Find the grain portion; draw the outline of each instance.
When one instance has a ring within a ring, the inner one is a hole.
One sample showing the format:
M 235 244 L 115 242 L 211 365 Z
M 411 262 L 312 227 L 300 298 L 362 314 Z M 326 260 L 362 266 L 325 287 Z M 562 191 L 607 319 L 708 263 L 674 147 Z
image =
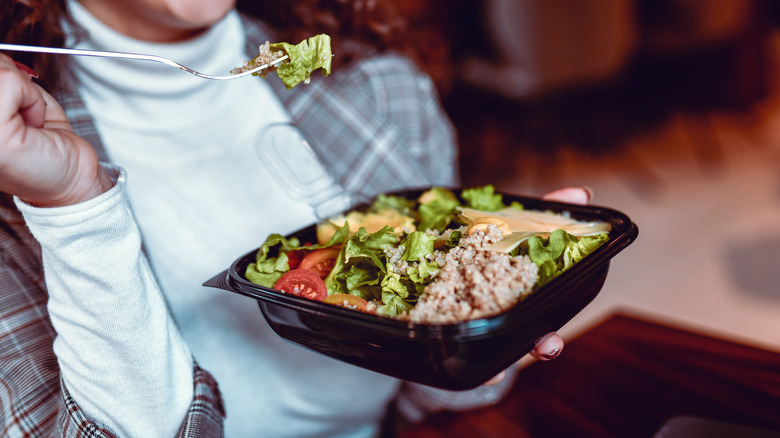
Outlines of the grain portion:
M 484 229 L 476 231 L 461 240 L 458 246 L 445 253 L 434 254 L 433 260 L 437 260 L 441 269 L 432 283 L 425 288 L 416 306 L 402 317 L 416 323 L 428 323 L 439 324 L 454 323 L 498 314 L 512 307 L 525 295 L 531 292 L 538 277 L 538 267 L 526 256 L 512 256 L 506 253 L 485 250 L 485 247 L 502 239 L 502 233 L 494 224 Z
M 280 50 L 276 51 L 270 51 L 270 42 L 267 41 L 258 47 L 258 55 L 250 61 L 244 61 L 241 67 L 234 68 L 229 72 L 232 74 L 239 74 L 257 67 L 268 64 L 284 56 L 284 52 Z M 277 66 L 269 66 L 269 67 L 256 73 L 261 77 L 265 77 L 268 73 L 276 70 Z

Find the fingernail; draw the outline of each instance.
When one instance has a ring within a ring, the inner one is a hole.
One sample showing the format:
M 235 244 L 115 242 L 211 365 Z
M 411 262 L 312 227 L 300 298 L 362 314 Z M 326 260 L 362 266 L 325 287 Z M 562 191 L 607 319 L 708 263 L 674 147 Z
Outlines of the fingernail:
M 534 345 L 537 346 L 545 341 L 550 338 L 553 334 L 554 333 L 549 333 L 541 337 L 536 340 Z
M 18 69 L 32 78 L 38 78 L 39 76 L 37 72 L 31 68 L 23 64 L 16 61 L 14 61 L 15 64 Z
M 545 360 L 551 360 L 555 359 L 560 353 L 562 351 L 558 348 L 557 348 L 552 351 L 541 355 Z
M 582 186 L 582 189 L 586 192 L 587 196 L 587 202 L 589 202 L 591 201 L 594 195 L 594 192 L 592 188 L 588 186 Z

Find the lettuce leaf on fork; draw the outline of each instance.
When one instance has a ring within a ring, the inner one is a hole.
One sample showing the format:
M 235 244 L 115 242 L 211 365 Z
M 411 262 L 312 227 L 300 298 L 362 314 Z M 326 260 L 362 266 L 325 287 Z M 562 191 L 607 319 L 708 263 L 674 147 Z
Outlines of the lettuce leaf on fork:
M 296 45 L 284 42 L 273 43 L 267 42 L 259 46 L 258 53 L 252 60 L 244 62 L 242 66 L 232 69 L 230 73 L 235 74 L 242 73 L 258 67 L 267 66 L 262 70 L 253 72 L 252 75 L 264 78 L 271 72 L 276 72 L 288 90 L 303 82 L 308 83 L 312 72 L 318 69 L 322 69 L 323 75 L 328 76 L 331 71 L 331 62 L 332 56 L 330 35 L 319 34 L 302 41 Z M 278 59 L 286 55 L 287 59 L 275 63 Z
M 287 89 L 291 89 L 301 82 L 308 82 L 312 72 L 321 68 L 324 76 L 329 76 L 331 69 L 331 60 L 332 56 L 331 47 L 331 37 L 325 34 L 320 34 L 309 38 L 296 45 L 291 44 L 284 42 L 270 44 L 270 49 L 273 51 L 281 50 L 289 56 L 289 60 L 281 63 L 277 68 L 276 72 L 285 85 Z

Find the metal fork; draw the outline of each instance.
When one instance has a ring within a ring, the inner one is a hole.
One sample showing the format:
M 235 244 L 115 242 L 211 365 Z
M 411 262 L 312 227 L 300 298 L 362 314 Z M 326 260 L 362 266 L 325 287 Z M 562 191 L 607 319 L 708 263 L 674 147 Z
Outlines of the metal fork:
M 287 54 L 271 62 L 240 73 L 228 75 L 213 75 L 202 73 L 163 57 L 155 55 L 132 53 L 93 50 L 62 48 L 9 44 L 0 43 L 0 50 L 25 52 L 86 56 L 141 60 L 152 61 L 165 64 L 202 78 L 215 80 L 236 79 L 265 69 L 277 65 L 287 59 Z

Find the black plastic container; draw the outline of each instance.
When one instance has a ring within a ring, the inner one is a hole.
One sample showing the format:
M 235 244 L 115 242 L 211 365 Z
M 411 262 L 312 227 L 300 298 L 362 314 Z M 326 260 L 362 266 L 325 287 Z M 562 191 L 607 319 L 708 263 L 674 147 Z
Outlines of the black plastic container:
M 226 270 L 207 281 L 204 285 L 238 293 L 257 300 L 262 314 L 272 329 L 282 338 L 312 350 L 360 367 L 402 379 L 445 389 L 460 390 L 473 388 L 485 382 L 532 350 L 535 340 L 546 333 L 558 330 L 594 299 L 604 284 L 612 258 L 636 239 L 639 230 L 625 214 L 609 208 L 566 204 L 504 194 L 505 202 L 518 201 L 528 209 L 567 212 L 573 217 L 582 220 L 600 220 L 611 224 L 609 240 L 567 271 L 535 291 L 512 308 L 496 316 L 445 325 L 416 324 L 363 313 L 282 293 L 250 282 L 244 276 L 247 265 L 255 260 L 255 250 L 239 258 Z M 316 229 L 313 225 L 290 235 L 299 237 L 303 241 L 316 241 Z M 422 190 L 394 193 L 415 199 Z

